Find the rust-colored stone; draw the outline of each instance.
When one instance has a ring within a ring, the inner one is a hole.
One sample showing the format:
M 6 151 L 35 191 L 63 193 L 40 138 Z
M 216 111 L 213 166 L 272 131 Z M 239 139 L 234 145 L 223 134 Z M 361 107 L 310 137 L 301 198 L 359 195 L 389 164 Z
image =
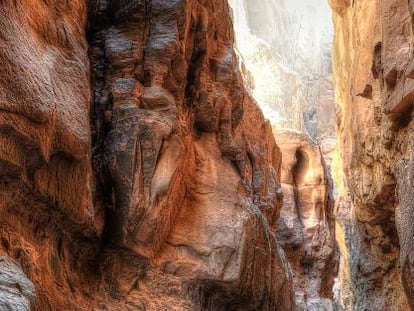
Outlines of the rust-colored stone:
M 283 251 L 276 242 L 275 233 L 282 202 L 279 176 L 281 157 L 269 124 L 244 88 L 233 48 L 233 32 L 227 0 L 204 1 L 128 0 L 100 1 L 32 0 L 28 1 L 0 1 L 0 248 L 20 264 L 27 276 L 35 285 L 37 299 L 32 299 L 32 292 L 21 291 L 25 303 L 32 302 L 32 308 L 46 310 L 294 310 L 294 303 L 290 271 Z

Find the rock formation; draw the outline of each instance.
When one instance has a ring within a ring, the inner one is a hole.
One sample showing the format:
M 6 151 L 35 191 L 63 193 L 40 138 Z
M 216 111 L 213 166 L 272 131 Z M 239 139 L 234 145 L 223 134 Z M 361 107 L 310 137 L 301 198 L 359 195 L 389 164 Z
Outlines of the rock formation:
M 242 68 L 247 85 L 274 127 L 276 140 L 282 151 L 282 185 L 284 196 L 284 203 L 278 225 L 278 241 L 286 252 L 293 272 L 297 310 L 332 310 L 333 306 L 332 287 L 338 261 L 335 238 L 333 185 L 330 175 L 331 156 L 334 148 L 335 108 L 332 83 L 330 50 L 331 46 L 330 10 L 327 1 L 314 1 L 305 4 L 301 1 L 282 1 L 264 0 L 259 2 L 247 0 L 240 1 L 230 0 L 236 32 L 236 45 L 243 61 Z M 308 180 L 302 179 L 295 181 L 298 171 L 303 171 Z M 307 133 L 317 139 L 318 143 L 314 143 Z
M 33 284 L 22 271 L 19 265 L 7 256 L 1 254 L 0 259 L 0 310 L 16 310 L 29 311 L 31 306 L 35 301 L 35 292 Z
M 229 0 L 233 10 L 233 16 L 236 33 L 236 46 L 242 57 L 248 72 L 246 80 L 253 95 L 274 127 L 280 130 L 288 129 L 308 133 L 314 138 L 325 136 L 335 136 L 335 105 L 333 92 L 331 58 L 332 34 L 331 11 L 326 0 L 305 1 L 301 0 Z
M 335 31 L 334 56 L 334 75 L 339 108 L 338 121 L 339 148 L 344 174 L 338 181 L 343 182 L 345 191 L 349 192 L 352 203 L 351 216 L 342 226 L 347 254 L 347 270 L 340 274 L 349 276 L 354 294 L 353 310 L 405 310 L 414 309 L 414 251 L 412 242 L 414 233 L 413 181 L 413 139 L 414 125 L 412 121 L 413 99 L 413 14 L 414 2 L 410 0 L 357 1 L 329 0 L 334 12 Z
M 280 152 L 274 140 L 271 127 L 244 88 L 233 46 L 233 33 L 227 0 L 201 1 L 126 0 L 100 1 L 34 0 L 30 1 L 0 1 L 0 248 L 6 255 L 0 263 L 0 306 L 25 309 L 56 310 L 294 310 L 294 302 L 290 271 L 283 252 L 276 243 L 275 234 L 282 202 L 280 182 Z M 4 303 L 7 295 L 14 296 Z
M 282 152 L 282 161 L 281 180 L 284 197 L 284 201 L 277 227 L 277 233 L 278 241 L 285 251 L 293 272 L 295 297 L 297 310 L 332 310 L 333 306 L 332 288 L 337 266 L 337 257 L 334 225 L 332 187 L 328 171 L 319 147 L 306 135 L 301 133 L 285 131 L 275 131 L 275 135 Z

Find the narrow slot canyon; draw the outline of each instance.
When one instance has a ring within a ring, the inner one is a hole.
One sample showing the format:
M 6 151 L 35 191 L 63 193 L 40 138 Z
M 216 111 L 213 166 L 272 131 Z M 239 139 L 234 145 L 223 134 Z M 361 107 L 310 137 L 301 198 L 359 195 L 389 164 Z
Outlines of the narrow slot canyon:
M 0 0 L 0 311 L 129 310 L 154 311 L 401 311 L 414 310 L 414 121 L 414 0 L 51 0 Z

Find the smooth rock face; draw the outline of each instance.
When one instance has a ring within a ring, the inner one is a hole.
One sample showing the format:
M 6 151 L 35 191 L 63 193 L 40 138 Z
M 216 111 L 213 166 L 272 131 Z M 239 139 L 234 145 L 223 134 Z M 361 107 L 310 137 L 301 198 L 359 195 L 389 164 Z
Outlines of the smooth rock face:
M 274 140 L 271 127 L 244 88 L 233 48 L 233 32 L 227 1 L 135 1 L 131 0 L 99 1 L 0 1 L 0 247 L 19 263 L 36 288 L 35 308 L 46 310 L 289 310 L 295 309 L 290 269 L 283 251 L 276 242 L 275 234 L 282 202 L 280 179 L 281 154 Z M 34 294 L 26 280 L 19 290 L 26 307 Z
M 284 202 L 278 222 L 277 231 L 278 242 L 284 249 L 293 272 L 296 303 L 297 310 L 333 310 L 332 291 L 333 281 L 336 274 L 337 264 L 337 257 L 334 228 L 332 187 L 322 154 L 318 146 L 313 142 L 309 136 L 301 133 L 275 130 L 275 136 L 282 153 L 282 162 L 281 181 L 284 194 Z
M 343 245 L 349 252 L 347 260 L 349 270 L 341 275 L 348 275 L 354 290 L 354 310 L 405 310 L 414 309 L 413 255 L 414 221 L 412 191 L 413 177 L 412 173 L 414 124 L 412 120 L 413 76 L 413 23 L 412 16 L 414 2 L 402 0 L 364 1 L 348 1 L 330 0 L 334 12 L 335 32 L 334 55 L 334 73 L 339 111 L 338 118 L 339 146 L 345 175 L 343 181 L 352 198 L 351 217 L 343 223 L 342 231 L 345 236 Z

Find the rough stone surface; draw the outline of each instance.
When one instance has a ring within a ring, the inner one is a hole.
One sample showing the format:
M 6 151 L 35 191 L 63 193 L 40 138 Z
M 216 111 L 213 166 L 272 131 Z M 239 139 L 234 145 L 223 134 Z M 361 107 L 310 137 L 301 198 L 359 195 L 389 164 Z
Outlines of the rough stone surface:
M 294 310 L 292 277 L 283 251 L 276 242 L 275 234 L 282 201 L 280 178 L 281 154 L 274 140 L 271 127 L 244 88 L 233 48 L 233 32 L 227 0 L 203 1 L 127 0 L 101 1 L 33 0 L 29 1 L 0 1 L 0 248 L 19 263 L 36 288 L 35 309 L 48 310 Z M 17 273 L 24 303 L 32 298 L 33 292 Z M 0 285 L 3 270 L 0 264 Z
M 31 282 L 23 272 L 18 264 L 7 256 L 1 254 L 0 259 L 0 310 L 9 311 L 20 310 L 18 311 L 30 310 L 35 301 L 35 291 L 33 283 Z
M 324 162 L 323 154 L 318 146 L 311 139 L 308 135 L 296 132 L 279 131 L 275 130 L 275 136 L 282 153 L 282 162 L 281 181 L 284 194 L 284 202 L 278 224 L 277 233 L 278 241 L 285 251 L 293 272 L 295 297 L 297 310 L 333 310 L 333 304 L 332 289 L 338 261 L 335 240 L 335 230 L 333 214 L 333 190 L 328 168 Z
M 343 184 L 343 193 L 349 192 L 351 205 L 347 205 L 351 215 L 341 223 L 343 237 L 341 250 L 345 250 L 346 271 L 340 273 L 351 281 L 353 297 L 346 288 L 344 308 L 349 311 L 350 303 L 355 310 L 405 310 L 414 309 L 413 254 L 414 223 L 413 214 L 414 206 L 412 196 L 413 137 L 414 125 L 412 121 L 413 101 L 413 12 L 414 2 L 405 0 L 359 1 L 330 0 L 334 12 L 335 32 L 334 55 L 334 72 L 338 109 L 338 143 L 344 176 L 338 176 L 338 181 Z

